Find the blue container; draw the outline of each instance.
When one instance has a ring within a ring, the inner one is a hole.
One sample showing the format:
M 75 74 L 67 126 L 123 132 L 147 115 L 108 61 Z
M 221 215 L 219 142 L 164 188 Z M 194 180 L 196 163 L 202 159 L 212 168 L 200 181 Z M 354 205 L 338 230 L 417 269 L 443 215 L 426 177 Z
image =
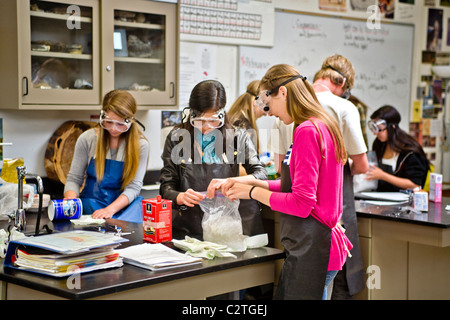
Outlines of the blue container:
M 82 203 L 81 199 L 77 198 L 78 199 L 68 199 L 52 200 L 48 207 L 48 216 L 51 221 L 55 220 L 59 220 L 76 219 L 80 218 L 82 214 Z

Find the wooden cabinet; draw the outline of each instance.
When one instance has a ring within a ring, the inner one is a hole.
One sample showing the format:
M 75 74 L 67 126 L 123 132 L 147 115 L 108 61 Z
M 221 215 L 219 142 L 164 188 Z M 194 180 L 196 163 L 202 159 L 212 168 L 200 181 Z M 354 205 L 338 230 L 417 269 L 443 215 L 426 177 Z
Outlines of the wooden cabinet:
M 1 30 L 0 40 L 3 48 L 0 52 L 0 66 L 5 73 L 0 82 L 0 93 L 8 98 L 0 100 L 0 109 L 77 109 L 81 110 L 98 109 L 101 104 L 103 95 L 113 89 L 129 90 L 135 97 L 141 109 L 156 107 L 161 108 L 174 106 L 176 102 L 177 52 L 176 4 L 141 0 L 60 0 L 56 1 L 42 0 L 2 0 L 0 4 Z M 2 30 L 10 30 L 6 34 Z

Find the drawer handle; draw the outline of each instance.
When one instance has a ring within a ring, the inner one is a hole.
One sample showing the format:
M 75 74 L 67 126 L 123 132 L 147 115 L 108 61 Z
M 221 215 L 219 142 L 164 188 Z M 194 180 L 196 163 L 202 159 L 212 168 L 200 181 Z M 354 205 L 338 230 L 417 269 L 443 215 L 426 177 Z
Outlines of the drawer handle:
M 29 95 L 28 94 L 28 79 L 27 77 L 23 77 L 22 81 L 23 87 L 25 90 L 25 92 L 23 92 L 23 96 Z
M 175 86 L 174 82 L 170 82 L 171 89 L 171 93 L 170 98 L 174 98 L 175 94 Z

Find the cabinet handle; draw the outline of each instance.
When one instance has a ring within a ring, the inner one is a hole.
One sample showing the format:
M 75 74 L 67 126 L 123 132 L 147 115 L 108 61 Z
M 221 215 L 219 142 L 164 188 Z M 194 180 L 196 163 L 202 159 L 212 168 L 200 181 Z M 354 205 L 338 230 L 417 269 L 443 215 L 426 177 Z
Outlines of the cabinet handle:
M 171 89 L 171 93 L 170 98 L 174 98 L 175 94 L 175 86 L 174 82 L 170 82 Z
M 25 92 L 23 92 L 23 96 L 29 95 L 28 94 L 28 79 L 27 77 L 23 77 L 22 81 L 23 87 L 24 90 L 25 88 Z

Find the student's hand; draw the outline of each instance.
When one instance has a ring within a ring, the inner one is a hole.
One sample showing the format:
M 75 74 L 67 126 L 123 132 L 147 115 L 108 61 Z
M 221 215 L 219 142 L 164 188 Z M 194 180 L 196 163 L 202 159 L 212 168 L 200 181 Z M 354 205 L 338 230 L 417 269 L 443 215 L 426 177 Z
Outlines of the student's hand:
M 209 200 L 210 199 L 214 198 L 215 194 L 216 191 L 222 188 L 222 186 L 226 181 L 228 179 L 212 179 L 207 189 L 206 196 Z
M 386 173 L 383 170 L 376 166 L 370 164 L 369 169 L 366 173 L 366 180 L 382 180 Z
M 185 205 L 189 207 L 194 207 L 194 205 L 197 205 L 203 200 L 205 196 L 202 194 L 193 190 L 194 189 L 189 189 L 185 191 L 187 192 L 182 192 L 177 195 L 176 201 L 178 205 Z
M 101 209 L 97 210 L 92 214 L 92 218 L 97 219 L 105 219 L 112 218 L 115 212 L 113 212 L 106 207 L 106 208 Z
M 233 184 L 224 195 L 230 199 L 230 200 L 243 199 L 250 199 L 249 194 L 250 189 L 254 186 L 246 184 L 235 182 Z
M 236 179 L 232 178 L 228 178 L 230 179 L 226 179 L 224 183 L 223 183 L 221 187 L 223 196 L 224 195 L 227 196 L 229 189 L 233 187 L 236 183 L 238 183 Z

